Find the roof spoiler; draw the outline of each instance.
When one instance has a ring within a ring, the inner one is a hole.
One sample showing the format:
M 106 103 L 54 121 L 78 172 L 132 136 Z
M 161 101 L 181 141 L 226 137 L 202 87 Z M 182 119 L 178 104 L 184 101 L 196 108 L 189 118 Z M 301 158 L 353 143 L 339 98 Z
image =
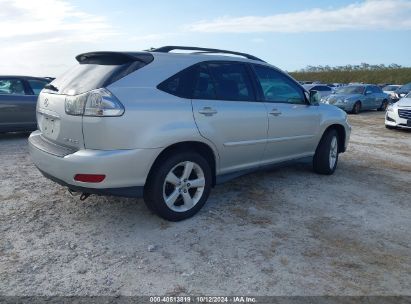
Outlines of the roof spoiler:
M 81 64 L 87 64 L 110 65 L 120 65 L 138 61 L 148 64 L 154 60 L 154 58 L 152 54 L 145 52 L 112 52 L 101 51 L 97 52 L 92 52 L 80 54 L 74 58 Z

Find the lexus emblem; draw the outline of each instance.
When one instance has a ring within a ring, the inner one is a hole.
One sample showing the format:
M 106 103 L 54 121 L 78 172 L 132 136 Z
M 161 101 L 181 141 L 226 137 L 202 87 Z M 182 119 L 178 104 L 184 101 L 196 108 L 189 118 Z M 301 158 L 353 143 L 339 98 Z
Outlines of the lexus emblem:
M 49 104 L 48 100 L 49 99 L 45 98 L 43 103 L 46 108 Z

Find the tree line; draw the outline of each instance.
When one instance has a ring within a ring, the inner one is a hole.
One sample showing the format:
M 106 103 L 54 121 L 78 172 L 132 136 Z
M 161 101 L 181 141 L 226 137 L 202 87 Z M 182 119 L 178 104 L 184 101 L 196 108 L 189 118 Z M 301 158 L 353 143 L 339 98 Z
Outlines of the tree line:
M 346 83 L 355 82 L 374 83 L 379 84 L 379 83 L 402 84 L 411 82 L 411 68 L 406 67 L 396 64 L 385 65 L 381 64 L 375 65 L 364 63 L 357 65 L 349 65 L 332 67 L 327 65 L 323 66 L 322 65 L 316 66 L 308 66 L 300 70 L 290 73 L 296 80 L 311 81 L 320 81 L 324 83 Z
M 306 67 L 297 71 L 295 71 L 299 73 L 316 72 L 341 71 L 374 71 L 385 70 L 400 69 L 404 68 L 403 66 L 393 63 L 389 65 L 382 64 L 378 64 L 374 65 L 366 63 L 362 63 L 358 65 L 350 65 L 350 64 L 342 66 L 336 66 L 332 67 L 328 65 L 323 66 L 321 65 L 317 66 L 313 66 L 309 65 Z

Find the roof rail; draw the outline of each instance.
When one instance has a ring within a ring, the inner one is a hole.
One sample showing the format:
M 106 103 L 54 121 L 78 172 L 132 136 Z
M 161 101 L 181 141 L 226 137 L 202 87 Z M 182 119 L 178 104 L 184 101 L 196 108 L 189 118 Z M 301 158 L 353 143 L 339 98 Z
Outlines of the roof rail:
M 168 53 L 173 50 L 183 50 L 196 51 L 200 51 L 197 53 L 216 53 L 229 54 L 236 55 L 244 57 L 248 59 L 264 62 L 263 60 L 254 56 L 249 54 L 231 51 L 209 48 L 194 47 L 182 46 L 165 46 L 163 47 L 150 49 L 149 51 L 151 52 L 155 52 Z

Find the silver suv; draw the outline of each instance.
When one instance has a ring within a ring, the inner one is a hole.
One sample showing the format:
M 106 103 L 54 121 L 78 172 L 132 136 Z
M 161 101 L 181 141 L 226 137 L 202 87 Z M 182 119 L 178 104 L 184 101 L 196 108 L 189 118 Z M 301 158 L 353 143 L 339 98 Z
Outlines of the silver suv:
M 349 140 L 350 129 L 345 112 L 332 105 L 319 104 L 315 92 L 308 93 L 292 78 L 280 70 L 251 55 L 220 50 L 188 47 L 164 47 L 144 52 L 97 52 L 81 54 L 76 57 L 79 64 L 46 86 L 40 94 L 37 105 L 38 130 L 32 133 L 29 139 L 30 154 L 35 164 L 45 177 L 69 188 L 70 192 L 82 193 L 81 200 L 92 194 L 143 197 L 149 208 L 163 218 L 174 221 L 185 219 L 199 211 L 206 201 L 213 186 L 239 176 L 271 165 L 308 157 L 313 159 L 313 169 L 320 174 L 332 174 L 336 168 L 339 154 L 345 151 Z M 177 53 L 173 50 L 193 51 L 193 53 Z

